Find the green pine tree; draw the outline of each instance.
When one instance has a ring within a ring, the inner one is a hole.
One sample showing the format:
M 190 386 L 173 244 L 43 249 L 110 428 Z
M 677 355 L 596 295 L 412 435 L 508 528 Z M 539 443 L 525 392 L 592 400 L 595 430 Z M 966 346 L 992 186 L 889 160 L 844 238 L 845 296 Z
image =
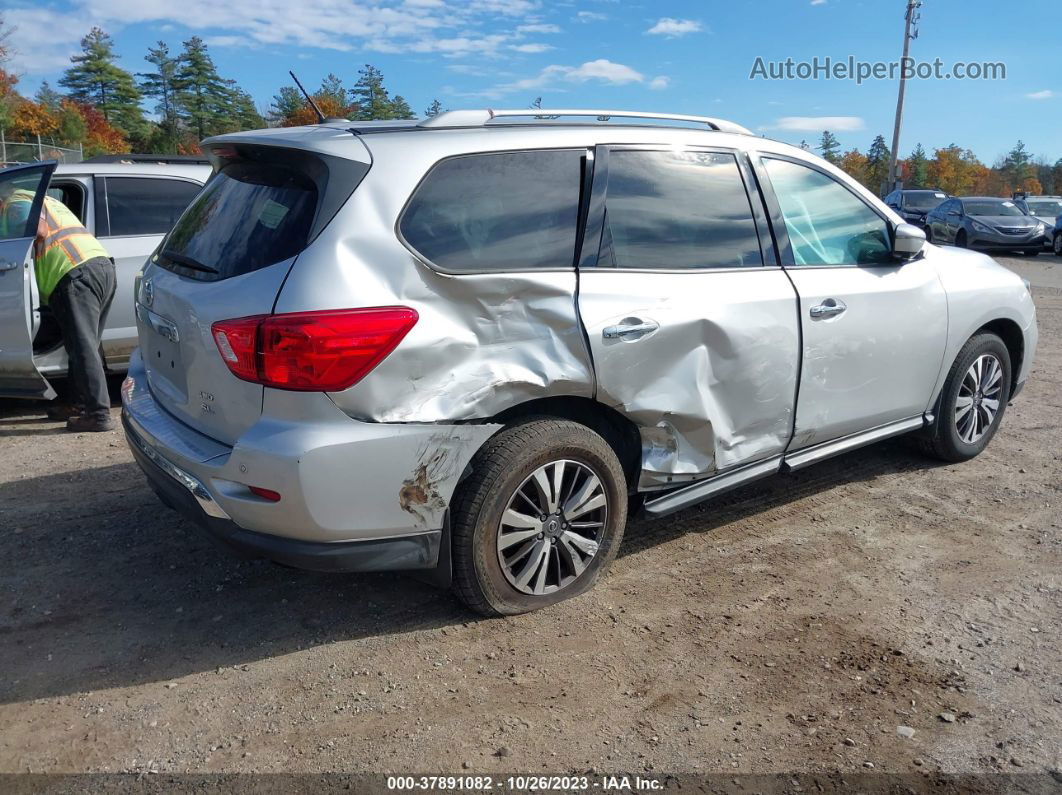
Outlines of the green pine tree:
M 273 98 L 270 113 L 271 120 L 276 123 L 292 116 L 305 104 L 305 99 L 295 86 L 283 86 Z M 347 98 L 344 97 L 344 104 Z
M 400 95 L 395 95 L 391 102 L 390 114 L 389 118 L 396 119 L 414 119 L 416 117 L 407 101 Z
M 424 117 L 429 118 L 435 116 L 444 111 L 439 100 L 435 97 L 424 113 Z
M 49 82 L 45 80 L 41 84 L 34 96 L 34 101 L 51 112 L 57 112 L 60 108 L 62 96 L 50 86 Z
M 877 135 L 873 141 L 867 153 L 866 178 L 866 187 L 879 195 L 883 195 L 889 178 L 889 170 L 891 153 L 882 135 Z
M 342 79 L 330 72 L 322 81 L 319 89 L 315 95 L 315 99 L 328 99 L 337 107 L 346 111 L 349 101 L 349 93 L 343 84 Z
M 178 60 L 170 54 L 169 47 L 165 42 L 159 41 L 156 47 L 150 49 L 144 59 L 155 66 L 155 72 L 139 73 L 141 91 L 145 96 L 155 98 L 157 102 L 155 109 L 159 116 L 160 144 L 166 152 L 175 152 L 179 136 L 179 116 L 175 97 L 176 91 Z
M 837 165 L 840 161 L 840 142 L 829 130 L 823 131 L 818 148 L 819 152 L 823 158 L 832 164 Z
M 94 105 L 102 114 L 105 120 L 130 136 L 142 135 L 146 128 L 140 106 L 140 93 L 131 74 L 117 65 L 111 37 L 98 27 L 94 27 L 81 41 L 82 52 L 71 57 L 72 66 L 67 69 L 59 81 L 60 85 L 67 89 L 71 98 Z
M 195 134 L 199 140 L 221 132 L 231 125 L 231 114 L 233 99 L 230 85 L 220 77 L 204 42 L 200 37 L 194 36 L 182 44 L 184 48 L 179 57 L 175 79 L 175 101 L 181 119 Z
M 928 170 L 929 160 L 923 146 L 919 142 L 907 160 L 908 174 L 908 185 L 913 188 L 917 188 L 928 187 Z
M 394 118 L 392 102 L 383 83 L 384 78 L 382 72 L 371 65 L 366 64 L 364 69 L 359 70 L 360 77 L 350 94 L 355 106 L 353 118 L 357 120 L 377 120 Z

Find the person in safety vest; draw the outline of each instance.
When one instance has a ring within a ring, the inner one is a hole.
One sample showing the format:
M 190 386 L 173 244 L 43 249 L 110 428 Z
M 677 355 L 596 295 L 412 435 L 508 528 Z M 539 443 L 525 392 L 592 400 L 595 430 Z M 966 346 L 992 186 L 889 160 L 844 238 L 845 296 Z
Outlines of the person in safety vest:
M 84 227 L 74 213 L 59 200 L 46 196 L 37 225 L 33 249 L 35 275 L 41 303 L 50 307 L 61 329 L 73 391 L 71 404 L 50 409 L 47 416 L 55 420 L 67 419 L 67 429 L 73 431 L 109 431 L 115 427 L 110 415 L 110 402 L 100 344 L 103 329 L 116 289 L 115 267 L 105 248 Z M 0 183 L 0 232 L 8 239 L 25 235 L 35 195 L 8 182 Z

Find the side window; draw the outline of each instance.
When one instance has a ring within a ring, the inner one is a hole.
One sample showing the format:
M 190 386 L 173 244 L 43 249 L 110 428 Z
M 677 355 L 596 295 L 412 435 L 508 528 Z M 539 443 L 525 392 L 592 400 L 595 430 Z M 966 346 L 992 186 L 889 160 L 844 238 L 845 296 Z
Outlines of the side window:
M 748 197 L 736 159 L 732 154 L 691 151 L 652 151 L 616 150 L 609 153 L 606 205 L 607 234 L 606 247 L 611 248 L 611 264 L 606 254 L 603 262 L 621 268 L 682 269 L 757 266 L 764 264 Z
M 52 185 L 48 190 L 47 195 L 62 202 L 69 209 L 73 212 L 83 224 L 85 219 L 84 208 L 84 192 L 82 186 L 77 183 L 57 183 L 53 180 Z
M 161 234 L 168 232 L 194 197 L 199 193 L 202 187 L 194 183 L 175 179 L 107 176 L 106 181 L 106 199 L 109 217 L 109 236 L 127 236 Z
M 888 224 L 859 198 L 829 176 L 805 166 L 771 158 L 764 158 L 763 162 L 777 197 L 785 222 L 796 265 L 893 264 Z
M 524 270 L 573 267 L 584 150 L 555 150 L 467 155 L 445 160 L 435 166 L 415 191 L 398 225 L 406 242 L 428 261 L 442 268 L 455 271 Z

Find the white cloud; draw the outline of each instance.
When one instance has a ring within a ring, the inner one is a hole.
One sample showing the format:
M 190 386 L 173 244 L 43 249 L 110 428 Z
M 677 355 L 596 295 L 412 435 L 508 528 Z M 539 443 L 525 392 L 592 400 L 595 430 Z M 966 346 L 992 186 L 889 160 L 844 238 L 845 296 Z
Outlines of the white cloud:
M 517 34 L 552 34 L 561 32 L 561 28 L 554 24 L 533 23 L 529 24 L 519 25 L 516 29 Z
M 794 131 L 817 132 L 827 130 L 838 132 L 862 131 L 865 127 L 865 121 L 861 117 L 843 116 L 795 117 L 797 116 L 779 118 L 773 127 L 775 129 Z
M 563 91 L 565 84 L 594 82 L 609 85 L 626 85 L 639 84 L 655 90 L 666 88 L 671 80 L 666 76 L 659 76 L 649 79 L 632 67 L 605 59 L 597 59 L 582 64 L 576 67 L 555 64 L 545 67 L 536 75 L 493 87 L 481 92 L 476 92 L 475 96 L 498 97 L 513 93 L 544 89 Z
M 554 49 L 552 45 L 541 43 L 525 43 L 525 44 L 512 45 L 511 49 L 518 52 L 532 54 L 545 52 Z
M 174 25 L 191 29 L 218 46 L 288 45 L 316 50 L 436 53 L 446 56 L 495 56 L 530 33 L 560 32 L 558 27 L 538 22 L 539 0 L 315 0 L 294 10 L 286 0 L 227 0 L 224 14 L 219 14 L 216 0 L 69 0 L 69 7 L 51 8 L 36 0 L 36 6 L 4 9 L 7 25 L 17 28 L 10 43 L 16 52 L 11 69 L 28 74 L 46 74 L 66 67 L 82 36 L 96 24 L 118 38 L 124 28 L 140 23 L 160 29 Z M 137 54 L 122 65 L 135 71 L 143 67 Z
M 607 15 L 599 12 L 579 11 L 576 15 L 576 21 L 583 22 L 603 21 L 603 20 L 607 19 Z
M 827 0 L 811 0 L 811 5 L 814 6 L 819 6 L 827 4 Z
M 1044 90 L 1026 94 L 1026 98 L 1033 100 L 1045 100 L 1050 99 L 1056 96 L 1054 92 L 1050 90 Z
M 688 34 L 702 31 L 702 25 L 699 21 L 691 20 L 685 20 L 665 17 L 658 20 L 646 33 L 653 35 L 662 35 L 670 38 L 683 36 Z

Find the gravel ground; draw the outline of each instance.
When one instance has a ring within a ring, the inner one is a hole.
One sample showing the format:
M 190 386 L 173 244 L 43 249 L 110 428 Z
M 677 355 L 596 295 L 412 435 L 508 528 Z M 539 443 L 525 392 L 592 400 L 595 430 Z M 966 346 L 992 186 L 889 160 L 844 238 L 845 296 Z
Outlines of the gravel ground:
M 154 500 L 118 433 L 73 436 L 40 419 L 40 406 L 0 402 L 0 772 L 225 771 L 464 773 L 869 771 L 979 773 L 1062 770 L 1062 452 L 1062 259 L 1043 257 L 1003 262 L 1034 281 L 1042 341 L 1033 375 L 986 453 L 971 463 L 944 466 L 922 458 L 903 440 L 892 441 L 764 482 L 660 522 L 633 522 L 612 573 L 590 594 L 552 609 L 508 620 L 480 620 L 445 594 L 403 576 L 322 576 L 231 558 Z

